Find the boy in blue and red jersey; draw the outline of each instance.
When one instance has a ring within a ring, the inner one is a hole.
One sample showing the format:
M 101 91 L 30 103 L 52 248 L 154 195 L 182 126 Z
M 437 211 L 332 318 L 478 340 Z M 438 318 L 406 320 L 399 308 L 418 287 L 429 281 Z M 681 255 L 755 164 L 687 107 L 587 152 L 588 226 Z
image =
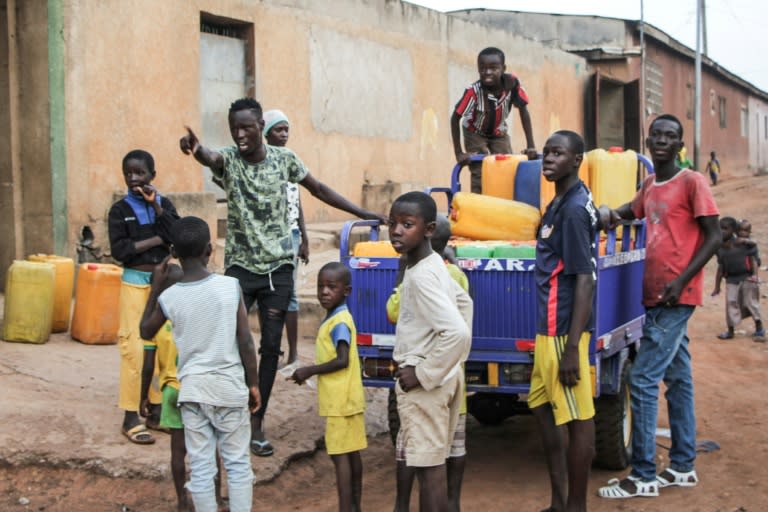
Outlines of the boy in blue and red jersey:
M 519 80 L 514 74 L 506 73 L 505 58 L 504 52 L 493 46 L 480 51 L 477 61 L 479 80 L 467 87 L 457 104 L 451 118 L 451 133 L 457 164 L 470 165 L 471 179 L 471 192 L 481 193 L 481 162 L 469 163 L 469 158 L 472 153 L 489 154 L 510 154 L 512 150 L 506 120 L 513 106 L 518 109 L 527 144 L 525 152 L 530 160 L 537 158 L 530 116 L 527 107 L 529 99 Z M 461 147 L 460 132 L 463 134 L 465 151 Z
M 579 134 L 563 129 L 551 135 L 543 148 L 542 176 L 555 183 L 556 195 L 545 211 L 537 238 L 535 275 L 537 287 L 538 320 L 533 369 L 528 403 L 541 428 L 552 490 L 549 512 L 586 511 L 586 492 L 590 467 L 594 452 L 594 409 L 588 357 L 590 333 L 593 327 L 592 308 L 595 282 L 596 258 L 595 240 L 598 216 L 590 192 L 578 176 L 578 170 L 583 158 L 584 143 Z

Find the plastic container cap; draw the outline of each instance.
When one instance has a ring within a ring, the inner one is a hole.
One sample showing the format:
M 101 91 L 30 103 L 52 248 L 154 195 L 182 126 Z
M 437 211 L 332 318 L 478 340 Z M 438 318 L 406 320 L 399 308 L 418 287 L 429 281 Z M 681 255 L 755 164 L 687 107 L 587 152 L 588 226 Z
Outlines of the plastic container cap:
M 620 153 L 624 151 L 623 147 L 619 146 L 612 146 L 608 148 L 608 152 L 613 153 Z

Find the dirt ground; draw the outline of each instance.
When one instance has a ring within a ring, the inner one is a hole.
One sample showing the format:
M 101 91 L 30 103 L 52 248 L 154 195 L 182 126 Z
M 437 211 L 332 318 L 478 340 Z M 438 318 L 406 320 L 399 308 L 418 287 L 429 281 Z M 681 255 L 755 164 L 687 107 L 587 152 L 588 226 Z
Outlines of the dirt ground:
M 65 402 L 56 410 L 35 405 L 45 400 L 53 404 L 50 390 L 39 383 L 24 388 L 14 384 L 30 372 L 15 362 L 8 363 L 10 344 L 0 343 L 0 408 L 3 419 L 0 425 L 0 510 L 74 511 L 91 512 L 118 511 L 174 511 L 173 489 L 167 470 L 167 441 L 162 439 L 154 447 L 135 447 L 118 439 L 116 427 L 99 435 L 90 435 L 83 427 L 92 415 L 106 414 L 116 421 L 120 418 L 112 403 L 82 408 L 76 401 Z M 623 501 L 601 500 L 595 489 L 620 473 L 595 470 L 591 473 L 589 509 L 594 511 L 625 510 L 655 512 L 675 510 L 713 512 L 768 511 L 768 491 L 764 483 L 768 475 L 765 462 L 768 458 L 768 413 L 763 386 L 768 374 L 768 344 L 755 342 L 747 335 L 755 328 L 750 320 L 740 326 L 736 340 L 720 341 L 715 336 L 724 329 L 723 297 L 706 297 L 704 307 L 698 308 L 690 324 L 691 351 L 693 355 L 699 440 L 717 441 L 721 450 L 701 454 L 696 464 L 701 482 L 696 488 L 663 490 L 660 498 Z M 540 438 L 531 416 L 517 416 L 496 427 L 484 427 L 470 419 L 468 427 L 468 455 L 462 501 L 463 511 L 538 511 L 548 504 L 549 491 Z M 314 396 L 278 384 L 275 398 L 290 405 L 277 414 L 284 421 L 272 430 L 286 429 L 285 442 L 296 439 L 291 456 L 280 459 L 278 476 L 255 486 L 254 510 L 292 511 L 297 510 L 332 511 L 336 509 L 333 466 L 327 456 L 314 448 L 300 449 L 300 441 L 314 443 L 323 428 L 315 416 Z M 369 424 L 369 447 L 364 453 L 363 509 L 376 512 L 392 510 L 394 494 L 394 464 L 390 438 L 383 433 L 384 415 L 381 393 L 370 393 Z M 744 174 L 724 177 L 714 191 L 722 214 L 752 220 L 756 240 L 768 241 L 768 212 L 763 203 L 768 191 L 768 178 Z M 658 464 L 666 465 L 669 439 L 658 437 Z M 84 385 L 79 397 L 80 403 L 113 399 L 95 395 Z M 308 360 L 312 354 L 311 337 L 303 337 L 299 352 Z M 711 261 L 706 270 L 706 292 L 711 291 L 715 267 Z M 49 447 L 71 446 L 71 453 L 58 456 Z M 659 426 L 668 426 L 662 397 Z M 764 255 L 768 249 L 761 243 Z

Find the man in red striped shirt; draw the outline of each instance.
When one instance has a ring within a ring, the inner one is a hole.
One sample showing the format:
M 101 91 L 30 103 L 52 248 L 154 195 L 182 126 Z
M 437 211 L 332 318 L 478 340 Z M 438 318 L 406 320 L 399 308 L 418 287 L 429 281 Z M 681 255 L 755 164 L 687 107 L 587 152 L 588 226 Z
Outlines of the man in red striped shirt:
M 465 89 L 464 94 L 456 105 L 451 121 L 451 132 L 457 163 L 464 165 L 468 164 L 470 155 L 474 153 L 491 154 L 508 154 L 512 152 L 511 144 L 506 121 L 513 105 L 518 109 L 522 126 L 525 133 L 527 147 L 525 151 L 529 159 L 537 159 L 537 153 L 532 133 L 532 125 L 527 106 L 529 99 L 518 78 L 506 70 L 504 53 L 498 48 L 490 47 L 482 50 L 478 56 L 478 70 L 480 79 Z M 481 162 L 470 163 L 471 179 L 471 192 L 481 193 Z M 461 145 L 460 130 L 463 134 L 465 151 Z

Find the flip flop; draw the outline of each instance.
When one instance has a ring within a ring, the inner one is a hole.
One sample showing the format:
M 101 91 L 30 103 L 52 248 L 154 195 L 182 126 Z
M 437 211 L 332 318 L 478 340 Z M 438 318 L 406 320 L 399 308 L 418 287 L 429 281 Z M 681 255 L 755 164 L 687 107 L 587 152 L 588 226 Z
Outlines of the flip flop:
M 603 498 L 614 499 L 624 499 L 636 497 L 657 497 L 659 494 L 659 482 L 656 480 L 649 482 L 645 482 L 636 477 L 629 475 L 626 479 L 620 480 L 615 478 L 608 481 L 608 485 L 598 489 L 598 495 Z M 627 490 L 620 485 L 627 482 L 631 483 L 634 487 L 634 491 Z
M 144 424 L 139 423 L 130 429 L 129 430 L 121 429 L 123 435 L 127 437 L 130 441 L 136 444 L 141 444 L 146 445 L 155 443 L 155 439 L 148 431 Z
M 251 452 L 255 455 L 261 457 L 265 457 L 272 456 L 274 452 L 274 449 L 269 441 L 265 439 L 266 440 L 251 440 Z

